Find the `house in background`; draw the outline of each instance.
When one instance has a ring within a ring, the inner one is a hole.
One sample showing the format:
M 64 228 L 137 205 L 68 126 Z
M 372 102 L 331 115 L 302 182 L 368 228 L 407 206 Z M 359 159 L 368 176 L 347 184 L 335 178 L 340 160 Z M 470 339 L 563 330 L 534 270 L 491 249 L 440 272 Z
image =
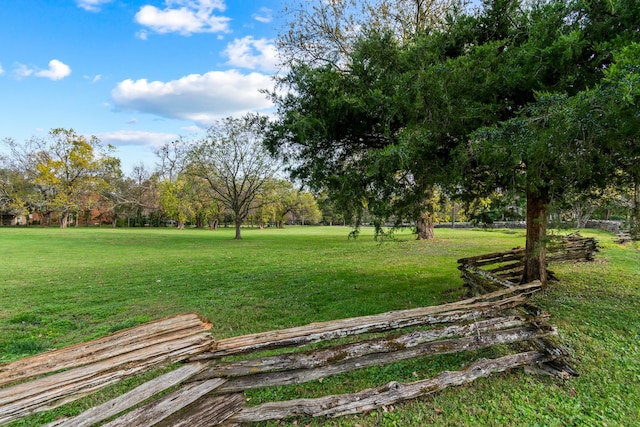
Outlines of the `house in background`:
M 59 217 L 57 213 L 51 212 L 44 214 L 35 212 L 27 216 L 21 215 L 17 216 L 13 214 L 2 211 L 0 211 L 0 226 L 14 226 L 37 225 L 49 226 L 58 225 Z M 113 212 L 104 212 L 97 209 L 91 209 L 74 213 L 70 218 L 69 226 L 88 226 L 111 225 L 115 226 L 114 222 L 115 220 Z
M 27 218 L 24 216 L 18 216 L 8 213 L 0 211 L 0 226 L 5 226 L 26 225 L 27 223 Z

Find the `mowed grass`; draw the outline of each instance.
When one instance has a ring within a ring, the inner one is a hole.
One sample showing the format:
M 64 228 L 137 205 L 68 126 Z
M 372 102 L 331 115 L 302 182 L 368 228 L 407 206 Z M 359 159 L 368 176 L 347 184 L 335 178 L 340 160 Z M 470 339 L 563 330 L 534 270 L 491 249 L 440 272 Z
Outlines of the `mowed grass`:
M 0 363 L 90 339 L 154 319 L 193 311 L 213 321 L 212 335 L 217 338 L 452 301 L 463 296 L 456 262 L 457 258 L 510 249 L 524 244 L 523 231 L 436 230 L 436 241 L 418 243 L 410 234 L 400 234 L 397 242 L 376 243 L 367 228 L 358 240 L 348 240 L 349 227 L 294 227 L 277 230 L 244 229 L 242 241 L 234 241 L 232 229 L 210 230 L 80 228 L 76 229 L 0 228 Z M 499 375 L 421 399 L 362 415 L 329 420 L 297 419 L 284 424 L 350 426 L 398 425 L 640 425 L 640 252 L 637 247 L 613 244 L 613 236 L 599 232 L 582 233 L 596 236 L 604 247 L 594 263 L 560 264 L 551 267 L 562 281 L 553 284 L 551 290 L 535 298 L 537 303 L 552 313 L 552 321 L 559 326 L 562 340 L 576 357 L 575 366 L 582 376 L 565 382 L 518 373 Z M 350 392 L 396 380 L 406 382 L 435 375 L 442 369 L 459 369 L 473 358 L 469 354 L 458 355 L 393 364 L 298 386 L 272 388 L 247 394 L 252 405 L 265 401 Z M 136 380 L 48 413 L 33 416 L 15 425 L 40 425 L 61 416 L 71 415 L 137 384 Z M 482 354 L 493 357 L 494 349 Z

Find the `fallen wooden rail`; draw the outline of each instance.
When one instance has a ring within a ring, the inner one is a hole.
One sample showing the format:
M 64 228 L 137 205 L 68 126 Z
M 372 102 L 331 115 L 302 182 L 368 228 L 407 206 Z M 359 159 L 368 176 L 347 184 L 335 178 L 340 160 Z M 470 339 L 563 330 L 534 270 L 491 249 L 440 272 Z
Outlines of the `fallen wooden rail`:
M 237 414 L 231 417 L 229 421 L 240 422 L 250 422 L 270 420 L 302 415 L 334 417 L 365 412 L 402 401 L 413 399 L 431 394 L 444 389 L 448 387 L 462 385 L 492 374 L 527 365 L 533 365 L 549 360 L 544 353 L 534 351 L 505 356 L 498 359 L 482 359 L 472 364 L 464 370 L 453 372 L 445 371 L 435 378 L 405 384 L 393 382 L 374 389 L 367 389 L 358 393 L 325 397 L 313 399 L 301 399 L 284 402 L 265 403 L 256 407 L 243 409 Z
M 102 338 L 52 351 L 4 365 L 0 365 L 0 386 L 59 370 L 70 368 L 116 357 L 142 349 L 148 350 L 151 346 L 169 346 L 210 329 L 211 325 L 203 321 L 195 314 L 185 314 L 147 323 L 138 327 L 119 331 Z

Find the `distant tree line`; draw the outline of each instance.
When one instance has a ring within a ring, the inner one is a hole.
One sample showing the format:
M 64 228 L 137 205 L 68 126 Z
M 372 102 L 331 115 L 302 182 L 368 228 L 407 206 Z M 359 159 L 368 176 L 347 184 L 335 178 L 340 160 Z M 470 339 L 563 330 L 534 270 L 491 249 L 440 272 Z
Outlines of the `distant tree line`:
M 177 140 L 162 146 L 156 153 L 158 162 L 155 170 L 148 170 L 140 163 L 126 177 L 120 169 L 120 160 L 113 156 L 113 147 L 103 146 L 96 137 L 87 138 L 70 129 L 52 129 L 48 138 L 28 140 L 21 144 L 9 138 L 3 141 L 10 154 L 2 158 L 0 169 L 0 212 L 4 214 L 36 218 L 39 225 L 50 226 L 54 221 L 61 227 L 80 224 L 108 224 L 125 227 L 166 226 L 208 228 L 214 230 L 221 226 L 236 225 L 236 216 L 220 196 L 211 183 L 223 183 L 224 177 L 209 182 L 203 172 L 207 170 L 214 174 L 213 160 L 205 161 L 200 157 L 200 174 L 195 173 L 194 155 L 202 156 L 204 149 L 213 149 L 213 128 L 205 139 L 197 141 Z M 268 175 L 248 205 L 248 214 L 239 222 L 249 226 L 281 228 L 286 224 L 356 225 L 356 218 L 325 191 L 314 193 L 303 190 L 287 179 Z M 466 204 L 454 199 L 444 191 L 435 189 L 433 215 L 434 223 L 468 222 L 486 227 L 501 221 L 521 221 L 525 219 L 526 201 L 516 193 L 495 192 Z M 628 220 L 633 202 L 631 191 L 610 186 L 584 195 L 576 194 L 551 207 L 550 214 L 556 225 L 568 225 L 583 229 L 588 219 L 605 219 Z M 252 148 L 254 154 L 269 159 L 269 170 L 275 170 L 275 161 L 263 152 L 256 139 Z M 358 221 L 362 224 L 376 225 L 377 218 L 364 208 Z M 398 217 L 391 216 L 383 225 L 391 227 L 398 225 Z M 404 226 L 416 226 L 411 221 Z M 227 168 L 234 162 L 228 159 Z M 235 120 L 227 119 L 227 125 Z
M 179 140 L 164 146 L 156 153 L 159 161 L 156 171 L 147 170 L 142 164 L 134 168 L 128 177 L 122 173 L 119 160 L 113 155 L 114 147 L 103 145 L 98 138 L 80 135 L 71 129 L 52 129 L 46 138 L 32 138 L 22 143 L 9 139 L 2 140 L 8 152 L 0 164 L 0 212 L 17 216 L 28 216 L 42 225 L 52 225 L 54 220 L 62 228 L 82 222 L 86 224 L 110 222 L 114 226 L 156 226 L 174 224 L 180 229 L 190 224 L 196 227 L 216 229 L 220 224 L 236 226 L 236 237 L 240 239 L 240 225 L 245 224 L 281 227 L 285 224 L 317 224 L 323 219 L 315 195 L 296 187 L 289 181 L 276 175 L 277 163 L 263 148 L 260 131 L 265 119 L 257 116 L 248 116 L 241 119 L 228 118 L 211 127 L 204 139 L 193 141 Z

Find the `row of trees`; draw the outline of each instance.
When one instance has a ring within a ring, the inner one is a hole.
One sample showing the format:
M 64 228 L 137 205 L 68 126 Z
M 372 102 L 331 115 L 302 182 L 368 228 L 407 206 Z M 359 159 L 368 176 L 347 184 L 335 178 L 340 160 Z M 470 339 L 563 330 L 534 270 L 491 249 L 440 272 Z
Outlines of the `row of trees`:
M 247 220 L 261 227 L 268 223 L 281 227 L 286 220 L 304 223 L 317 223 L 321 215 L 315 198 L 311 193 L 294 188 L 291 182 L 276 177 L 277 163 L 265 152 L 260 135 L 266 119 L 255 116 L 239 119 L 227 119 L 210 128 L 205 138 L 197 141 L 175 141 L 157 152 L 161 164 L 157 171 L 149 172 L 142 166 L 135 167 L 130 177 L 124 177 L 120 168 L 120 161 L 112 155 L 113 147 L 103 146 L 97 138 L 79 135 L 71 129 L 52 129 L 47 138 L 39 139 L 33 138 L 21 144 L 9 139 L 4 141 L 9 151 L 0 168 L 0 211 L 18 215 L 36 214 L 42 224 L 50 224 L 54 215 L 62 228 L 67 227 L 72 217 L 78 219 L 84 214 L 88 225 L 93 212 L 99 212 L 98 222 L 110 217 L 114 225 L 120 217 L 130 225 L 154 219 L 156 224 L 166 220 L 174 220 L 181 229 L 188 221 L 201 228 L 206 224 L 215 229 L 220 222 L 234 222 L 236 227 L 236 238 L 240 238 L 240 225 Z
M 21 216 L 34 213 L 43 224 L 50 225 L 54 213 L 63 228 L 68 224 L 70 216 L 89 225 L 91 221 L 120 223 L 128 226 L 159 225 L 168 220 L 181 228 L 189 223 L 199 228 L 207 226 L 214 230 L 221 221 L 226 224 L 236 222 L 232 211 L 216 195 L 209 182 L 189 170 L 193 166 L 186 166 L 188 149 L 198 146 L 202 151 L 203 145 L 193 141 L 176 141 L 163 147 L 157 153 L 160 163 L 156 171 L 147 171 L 142 165 L 135 167 L 130 176 L 124 177 L 119 169 L 119 160 L 107 155 L 111 149 L 102 147 L 94 137 L 88 141 L 71 130 L 53 129 L 48 142 L 31 140 L 22 145 L 6 140 L 13 153 L 12 162 L 6 161 L 0 169 L 0 212 Z M 280 227 L 286 222 L 303 224 L 321 221 L 327 224 L 352 224 L 353 217 L 345 216 L 325 193 L 315 195 L 298 189 L 288 180 L 272 178 L 266 180 L 251 203 L 245 221 L 260 227 L 267 224 Z M 434 221 L 443 222 L 469 221 L 485 225 L 498 221 L 523 220 L 526 208 L 524 201 L 516 194 L 497 192 L 488 197 L 480 198 L 465 206 L 440 190 L 436 190 L 432 199 Z M 624 217 L 633 197 L 609 187 L 602 191 L 594 191 L 586 198 L 574 192 L 564 198 L 563 205 L 553 206 L 553 214 L 559 222 L 569 222 L 581 229 L 592 215 L 604 219 Z M 367 224 L 377 220 L 365 209 L 360 219 Z M 229 166 L 233 159 L 222 160 L 220 164 Z
M 293 175 L 316 188 L 328 189 L 342 208 L 360 217 L 366 210 L 374 215 L 379 226 L 390 218 L 416 223 L 420 238 L 432 238 L 436 206 L 433 199 L 439 190 L 470 204 L 494 194 L 516 194 L 526 201 L 527 238 L 525 280 L 546 280 L 544 243 L 550 206 L 582 200 L 611 188 L 633 195 L 632 229 L 640 225 L 640 125 L 638 103 L 640 92 L 640 7 L 637 0 L 551 0 L 528 2 L 517 0 L 485 0 L 477 11 L 456 0 L 370 0 L 359 2 L 347 0 L 317 1 L 290 8 L 292 20 L 278 39 L 288 71 L 279 81 L 281 90 L 270 94 L 278 109 L 278 121 L 271 127 L 267 145 L 286 160 Z
M 156 171 L 148 171 L 142 165 L 135 167 L 129 176 L 124 176 L 119 169 L 119 160 L 110 155 L 112 147 L 102 147 L 96 138 L 87 139 L 71 130 L 53 129 L 49 139 L 28 141 L 22 145 L 6 139 L 12 155 L 5 159 L 0 170 L 0 212 L 21 216 L 35 213 L 42 224 L 50 225 L 53 217 L 65 228 L 73 217 L 77 223 L 110 222 L 130 226 L 155 225 L 174 223 L 181 229 L 187 224 L 214 229 L 221 223 L 235 223 L 236 217 L 228 206 L 233 206 L 227 193 L 227 204 L 218 194 L 224 187 L 217 184 L 218 193 L 211 187 L 211 182 L 194 172 L 194 163 L 190 163 L 197 147 L 199 156 L 205 149 L 213 153 L 213 146 L 202 143 L 214 141 L 213 137 L 200 141 L 176 141 L 166 145 L 157 152 L 159 163 Z M 322 222 L 328 224 L 353 224 L 353 217 L 344 214 L 326 193 L 313 194 L 297 188 L 288 180 L 273 177 L 266 179 L 248 206 L 248 213 L 243 221 L 259 227 L 267 225 L 282 227 L 285 222 L 304 224 Z M 524 219 L 525 203 L 517 194 L 496 193 L 464 206 L 441 191 L 435 190 L 433 215 L 436 222 L 470 221 L 485 224 L 499 221 Z M 587 200 L 578 196 L 565 198 L 564 204 L 552 210 L 559 221 L 573 221 L 578 228 L 583 227 L 592 214 L 607 219 L 613 215 L 624 215 L 632 195 L 609 189 L 590 194 Z M 210 161 L 231 170 L 239 160 L 229 157 Z M 253 149 L 243 147 L 247 152 L 243 158 L 265 154 L 256 139 Z M 200 170 L 223 177 L 223 172 L 207 168 L 208 162 L 200 162 Z M 365 209 L 360 219 L 366 225 L 377 220 Z M 228 180 L 232 184 L 253 174 L 238 174 Z M 218 155 L 235 152 L 220 144 Z

